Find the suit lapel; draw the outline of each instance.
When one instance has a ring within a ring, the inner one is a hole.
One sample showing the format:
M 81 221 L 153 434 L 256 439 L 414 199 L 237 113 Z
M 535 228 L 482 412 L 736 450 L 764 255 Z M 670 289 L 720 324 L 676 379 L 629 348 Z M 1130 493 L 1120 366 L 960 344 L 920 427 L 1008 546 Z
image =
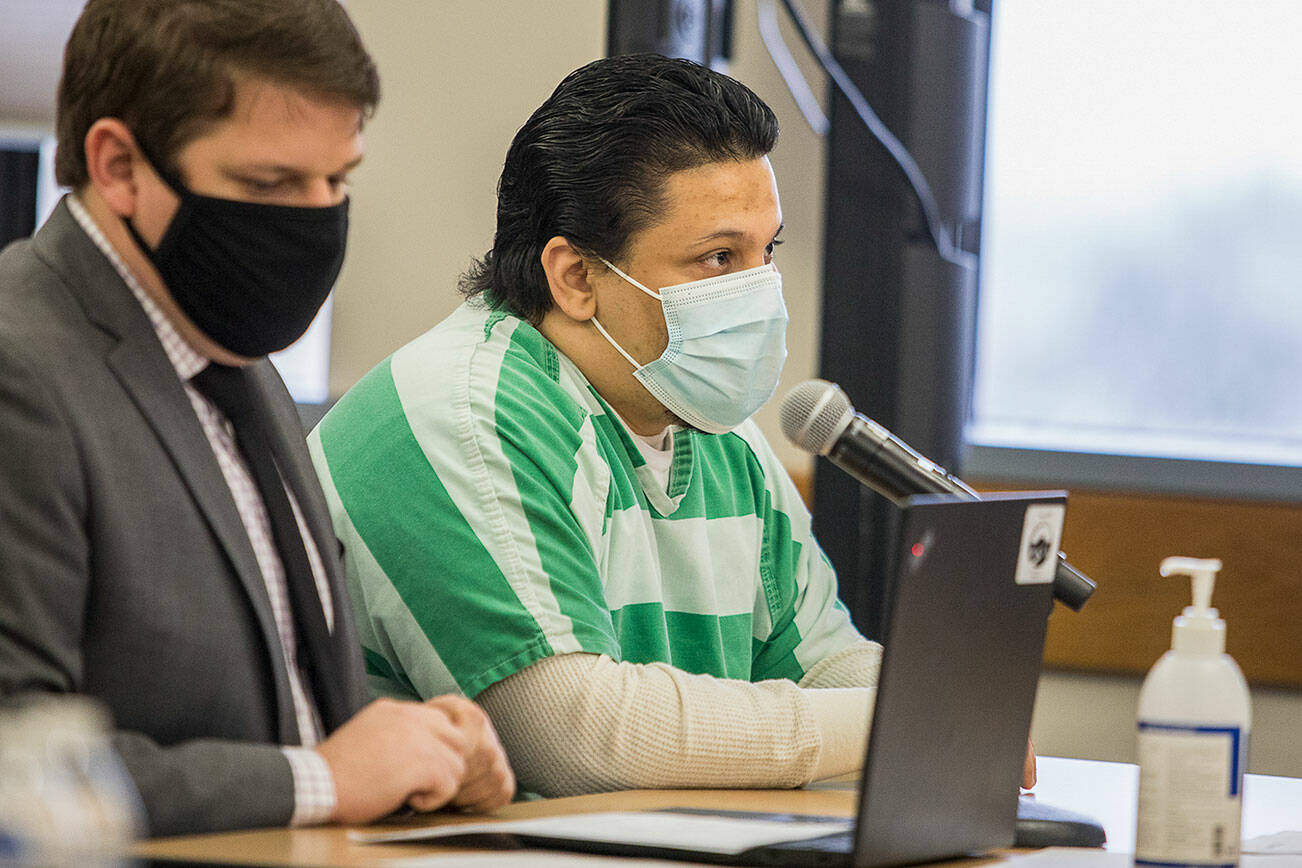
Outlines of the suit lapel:
M 107 259 L 86 235 L 62 201 L 34 239 L 34 250 L 62 279 L 83 307 L 89 320 L 119 340 L 106 354 L 105 365 L 113 373 L 153 431 L 221 545 L 257 619 L 272 666 L 281 740 L 291 744 L 298 732 L 280 641 L 266 586 L 232 495 L 209 443 L 183 387 L 142 307 Z

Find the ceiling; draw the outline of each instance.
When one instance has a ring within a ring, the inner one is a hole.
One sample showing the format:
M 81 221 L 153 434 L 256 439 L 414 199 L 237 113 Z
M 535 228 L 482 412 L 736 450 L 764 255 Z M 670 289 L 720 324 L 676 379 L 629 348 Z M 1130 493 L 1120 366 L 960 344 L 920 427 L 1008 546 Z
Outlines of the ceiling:
M 63 46 L 83 5 L 83 0 L 0 0 L 0 122 L 15 121 L 48 125 L 53 123 L 55 93 L 60 72 Z

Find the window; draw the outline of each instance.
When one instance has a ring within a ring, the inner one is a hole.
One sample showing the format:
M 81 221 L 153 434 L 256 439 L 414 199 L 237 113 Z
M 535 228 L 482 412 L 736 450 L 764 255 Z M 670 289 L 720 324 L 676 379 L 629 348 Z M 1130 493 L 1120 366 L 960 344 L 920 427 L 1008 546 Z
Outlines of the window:
M 1002 0 L 994 5 L 976 377 L 968 473 L 998 477 L 1000 448 L 1037 449 L 1050 458 L 1079 452 L 1154 457 L 1125 471 L 1068 458 L 1078 472 L 1085 464 L 1133 483 L 1136 466 L 1217 487 L 1218 473 L 1241 490 L 1243 469 L 1258 465 L 1302 466 L 1302 115 L 1295 94 L 1302 70 L 1296 37 L 1302 30 L 1302 5 L 1293 0 L 1258 0 L 1233 5 L 1200 0 Z M 1226 467 L 1177 468 L 1170 458 L 1232 463 Z M 1281 486 L 1294 499 L 1302 489 L 1297 476 Z

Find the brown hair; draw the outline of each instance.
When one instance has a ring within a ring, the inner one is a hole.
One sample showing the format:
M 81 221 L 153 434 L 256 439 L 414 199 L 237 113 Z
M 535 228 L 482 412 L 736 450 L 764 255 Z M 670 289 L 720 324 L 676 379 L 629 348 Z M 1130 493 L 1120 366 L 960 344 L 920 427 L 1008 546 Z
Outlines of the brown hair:
M 117 117 L 131 129 L 143 151 L 165 171 L 175 171 L 174 159 L 179 150 L 233 110 L 237 75 L 251 75 L 354 104 L 366 118 L 379 100 L 378 74 L 352 22 L 336 0 L 89 0 L 66 45 L 57 103 L 57 150 L 54 170 L 60 184 L 76 188 L 88 182 L 84 141 L 91 124 L 103 117 Z

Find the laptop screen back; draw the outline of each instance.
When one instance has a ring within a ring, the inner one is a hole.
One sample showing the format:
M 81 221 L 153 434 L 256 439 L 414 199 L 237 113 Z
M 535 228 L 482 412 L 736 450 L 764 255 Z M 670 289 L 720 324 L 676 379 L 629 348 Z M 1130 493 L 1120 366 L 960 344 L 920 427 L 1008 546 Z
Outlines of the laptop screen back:
M 1065 509 L 1065 494 L 1056 492 L 1027 495 L 995 495 L 976 502 L 933 497 L 916 498 L 904 509 L 897 541 L 895 582 L 888 611 L 883 662 L 864 771 L 853 859 L 855 866 L 885 866 L 941 858 L 1012 845 L 1022 770 L 1049 614 L 1053 604 L 1052 581 Z

